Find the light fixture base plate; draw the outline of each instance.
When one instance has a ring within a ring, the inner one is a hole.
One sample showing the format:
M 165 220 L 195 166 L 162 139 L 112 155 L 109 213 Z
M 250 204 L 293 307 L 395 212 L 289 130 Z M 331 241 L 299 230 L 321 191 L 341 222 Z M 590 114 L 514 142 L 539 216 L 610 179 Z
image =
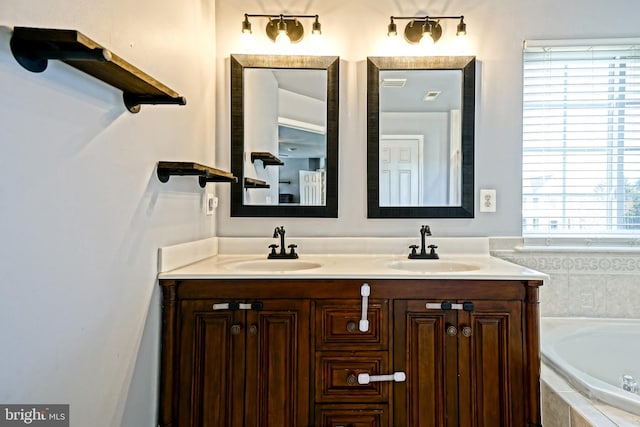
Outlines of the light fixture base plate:
M 304 29 L 302 25 L 298 20 L 294 19 L 284 19 L 287 29 L 287 33 L 291 42 L 296 43 L 300 41 L 304 36 Z M 267 35 L 274 43 L 278 35 L 278 25 L 279 19 L 270 19 L 266 26 L 266 31 Z
M 422 37 L 422 28 L 426 20 L 411 20 L 406 26 L 404 32 L 404 37 L 407 42 L 413 44 L 419 44 Z M 437 21 L 429 20 L 429 22 L 431 25 L 432 38 L 434 42 L 437 42 L 440 38 L 442 34 L 442 28 Z

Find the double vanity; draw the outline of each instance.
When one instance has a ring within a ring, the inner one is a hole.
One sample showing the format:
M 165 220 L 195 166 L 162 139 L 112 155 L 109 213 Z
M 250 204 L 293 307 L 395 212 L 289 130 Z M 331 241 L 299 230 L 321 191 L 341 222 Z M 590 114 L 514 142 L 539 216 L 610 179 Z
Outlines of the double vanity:
M 420 238 L 289 238 L 299 257 L 267 258 L 277 240 L 257 238 L 216 238 L 215 255 L 159 274 L 163 294 L 160 422 L 162 426 L 502 426 L 540 426 L 538 308 L 538 289 L 546 275 L 490 256 L 488 238 L 425 238 L 439 259 L 408 258 L 411 252 L 421 253 L 424 247 L 411 248 Z

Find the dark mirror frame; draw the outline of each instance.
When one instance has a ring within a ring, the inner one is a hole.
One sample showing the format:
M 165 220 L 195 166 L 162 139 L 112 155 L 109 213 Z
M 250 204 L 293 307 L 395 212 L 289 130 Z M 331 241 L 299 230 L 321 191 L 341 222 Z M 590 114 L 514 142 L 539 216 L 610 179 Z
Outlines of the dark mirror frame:
M 321 217 L 334 218 L 338 217 L 338 133 L 339 111 L 339 57 L 335 56 L 264 55 L 254 55 L 232 54 L 230 58 L 231 78 L 231 173 L 240 179 L 231 185 L 231 217 Z M 293 69 L 319 69 L 327 71 L 326 122 L 326 143 L 327 147 L 326 170 L 326 206 L 247 205 L 243 204 L 244 180 L 243 160 L 244 152 L 244 108 L 243 73 L 245 68 Z
M 475 69 L 476 61 L 474 56 L 438 56 L 434 57 L 367 57 L 367 196 L 368 218 L 474 218 L 474 131 L 475 109 Z M 379 97 L 379 74 L 381 70 L 455 70 L 462 70 L 462 153 L 461 206 L 431 206 L 409 207 L 403 206 L 383 207 L 379 206 L 379 136 L 380 120 Z

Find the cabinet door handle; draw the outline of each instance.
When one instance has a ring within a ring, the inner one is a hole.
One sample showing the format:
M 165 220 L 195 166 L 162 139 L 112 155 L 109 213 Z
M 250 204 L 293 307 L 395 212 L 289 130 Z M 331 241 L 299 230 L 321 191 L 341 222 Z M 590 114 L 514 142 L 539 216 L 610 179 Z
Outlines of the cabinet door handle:
M 371 382 L 388 382 L 392 381 L 397 382 L 402 382 L 406 381 L 406 373 L 399 371 L 401 372 L 396 372 L 392 374 L 386 375 L 370 375 L 366 373 L 362 373 L 358 375 L 358 384 L 368 384 Z
M 367 283 L 363 283 L 361 287 L 362 305 L 362 312 L 361 319 L 359 323 L 359 330 L 362 332 L 367 332 L 369 328 L 369 321 L 367 320 L 368 302 L 368 298 L 370 294 L 370 287 Z
M 465 311 L 470 312 L 474 310 L 474 305 L 472 302 L 466 301 L 462 303 L 452 303 L 448 301 L 444 301 L 441 303 L 426 303 L 426 309 L 446 310 L 450 310 L 452 309 L 457 310 L 461 310 Z
M 216 303 L 212 305 L 212 310 L 216 311 L 219 310 L 252 310 L 259 311 L 263 309 L 263 302 L 257 301 L 250 303 L 242 303 L 233 301 L 226 303 Z
M 466 338 L 471 337 L 472 333 L 472 329 L 470 326 L 466 326 L 462 328 L 462 332 L 463 336 L 468 337 Z
M 254 324 L 249 326 L 248 331 L 249 335 L 256 336 L 258 332 L 258 328 L 257 325 Z
M 356 332 L 358 329 L 358 327 L 354 321 L 349 321 L 347 324 L 346 328 L 348 332 Z
M 235 324 L 231 326 L 231 334 L 234 335 L 238 335 L 240 334 L 242 329 L 241 325 L 237 324 Z
M 458 332 L 457 327 L 451 325 L 447 327 L 446 332 L 448 336 L 456 336 Z

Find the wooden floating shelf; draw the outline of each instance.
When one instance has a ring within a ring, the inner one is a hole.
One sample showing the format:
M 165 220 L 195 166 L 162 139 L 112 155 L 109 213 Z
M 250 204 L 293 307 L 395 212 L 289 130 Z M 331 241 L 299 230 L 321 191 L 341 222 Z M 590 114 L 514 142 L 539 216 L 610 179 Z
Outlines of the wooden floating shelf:
M 254 188 L 270 188 L 270 185 L 264 181 L 252 178 L 249 178 L 245 177 L 244 180 L 244 187 L 245 189 Z
M 251 161 L 253 164 L 255 160 L 261 160 L 263 164 L 263 167 L 270 166 L 268 165 L 281 166 L 285 164 L 279 158 L 272 154 L 268 152 L 251 152 Z
M 47 68 L 48 60 L 53 59 L 62 61 L 123 91 L 123 101 L 128 110 L 133 113 L 138 113 L 141 104 L 167 104 L 186 105 L 186 99 L 174 91 L 76 30 L 69 30 L 23 27 L 15 27 L 10 42 L 11 51 L 18 63 L 26 69 L 33 72 L 42 72 Z
M 199 177 L 199 183 L 200 187 L 204 188 L 208 182 L 237 182 L 237 178 L 230 173 L 214 168 L 191 162 L 174 162 L 160 161 L 157 166 L 157 175 L 159 180 L 164 183 L 168 182 L 169 178 L 173 175 L 185 176 L 186 175 Z

